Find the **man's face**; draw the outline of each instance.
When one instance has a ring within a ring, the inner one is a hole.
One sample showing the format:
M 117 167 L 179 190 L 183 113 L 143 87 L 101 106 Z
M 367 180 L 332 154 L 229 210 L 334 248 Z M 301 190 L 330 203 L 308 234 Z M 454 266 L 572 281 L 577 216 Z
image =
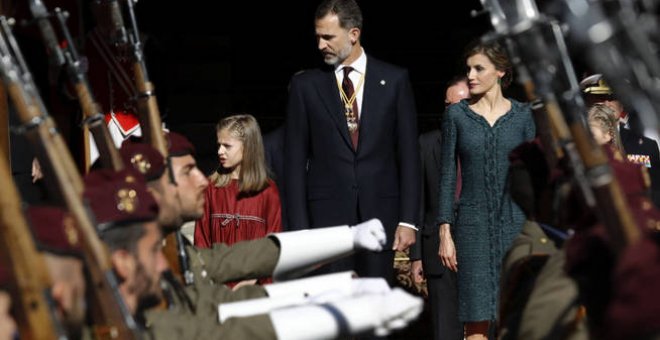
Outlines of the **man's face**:
M 466 81 L 461 81 L 447 88 L 445 96 L 445 104 L 446 106 L 457 103 L 462 99 L 466 99 L 470 97 L 469 89 L 468 85 Z
M 334 14 L 329 14 L 324 17 L 316 21 L 315 29 L 317 38 L 318 48 L 322 54 L 326 64 L 333 66 L 339 65 L 347 59 L 351 53 L 353 48 L 353 43 L 355 43 L 359 35 L 359 29 L 355 28 L 348 30 L 341 27 L 338 16 Z
M 168 269 L 168 265 L 162 251 L 162 235 L 158 223 L 153 221 L 144 223 L 145 233 L 138 242 L 136 247 L 135 254 L 136 265 L 132 274 L 126 281 L 130 288 L 129 288 L 137 298 L 138 308 L 148 308 L 158 303 L 162 298 L 162 291 L 159 284 L 162 273 Z
M 181 208 L 180 211 L 183 222 L 191 221 L 200 218 L 204 214 L 205 192 L 208 185 L 208 180 L 196 165 L 196 161 L 191 154 L 178 157 L 171 157 L 171 163 L 177 185 L 176 188 L 178 195 L 179 203 Z
M 81 331 L 85 317 L 86 308 L 85 297 L 86 285 L 83 270 L 83 265 L 82 260 L 69 256 L 61 256 L 48 253 L 44 253 L 44 257 L 52 282 L 51 294 L 56 302 L 57 311 L 64 325 L 69 333 L 73 334 L 77 334 Z

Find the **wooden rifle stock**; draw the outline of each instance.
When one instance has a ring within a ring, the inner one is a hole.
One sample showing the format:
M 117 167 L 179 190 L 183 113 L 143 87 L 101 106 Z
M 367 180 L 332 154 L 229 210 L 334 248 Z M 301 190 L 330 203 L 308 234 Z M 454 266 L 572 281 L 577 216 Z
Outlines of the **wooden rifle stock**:
M 128 11 L 130 26 L 131 24 L 129 39 L 132 49 L 134 60 L 133 68 L 137 94 L 138 113 L 143 135 L 145 140 L 162 153 L 164 157 L 168 157 L 168 148 L 164 137 L 161 118 L 153 83 L 149 79 L 141 45 L 138 27 L 132 1 L 126 1 Z M 182 246 L 177 238 L 178 231 L 165 235 L 163 251 L 173 273 L 180 281 L 189 284 L 192 279 L 185 276 L 183 272 L 182 265 L 188 263 L 187 253 L 185 251 L 179 251 Z M 172 184 L 176 185 L 172 171 L 171 163 L 168 158 L 168 170 Z
M 0 151 L 0 185 L 3 189 L 0 198 L 0 241 L 3 249 L 2 253 L 11 263 L 15 286 L 10 288 L 11 295 L 19 298 L 15 301 L 17 314 L 16 313 L 21 339 L 42 340 L 62 340 L 68 338 L 60 321 L 54 309 L 54 304 L 50 291 L 52 283 L 46 265 L 42 256 L 37 250 L 27 223 L 22 213 L 20 197 L 11 176 L 4 152 Z
M 107 248 L 101 242 L 87 210 L 83 204 L 81 196 L 82 188 L 82 180 L 77 169 L 67 166 L 67 162 L 72 162 L 69 150 L 54 143 L 61 138 L 51 117 L 47 114 L 36 90 L 30 91 L 31 84 L 23 81 L 31 78 L 5 17 L 0 15 L 1 34 L 0 41 L 0 70 L 16 109 L 19 118 L 24 125 L 25 133 L 34 146 L 39 160 L 44 170 L 48 188 L 53 196 L 60 199 L 74 219 L 79 230 L 84 259 L 91 281 L 88 291 L 94 326 L 93 331 L 99 339 L 139 339 L 140 335 L 135 321 L 123 302 L 118 290 L 118 284 L 112 268 Z M 77 189 L 71 182 L 80 183 L 81 189 Z

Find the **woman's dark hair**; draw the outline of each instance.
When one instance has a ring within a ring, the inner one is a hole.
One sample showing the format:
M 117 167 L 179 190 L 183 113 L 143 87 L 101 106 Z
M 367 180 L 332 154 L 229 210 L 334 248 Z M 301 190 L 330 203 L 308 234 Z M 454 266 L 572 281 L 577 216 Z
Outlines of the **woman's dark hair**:
M 477 54 L 482 54 L 488 58 L 494 65 L 497 70 L 505 72 L 500 84 L 503 89 L 507 88 L 511 83 L 513 78 L 512 71 L 512 65 L 506 52 L 500 44 L 494 42 L 488 43 L 484 43 L 480 41 L 477 41 L 472 43 L 468 46 L 464 55 L 464 60 L 467 60 L 468 58 Z

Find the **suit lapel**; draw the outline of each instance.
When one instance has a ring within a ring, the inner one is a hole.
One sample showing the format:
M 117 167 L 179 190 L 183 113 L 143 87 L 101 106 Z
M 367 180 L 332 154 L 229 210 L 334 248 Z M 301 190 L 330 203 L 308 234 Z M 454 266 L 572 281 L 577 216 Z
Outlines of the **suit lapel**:
M 339 90 L 337 86 L 337 81 L 333 71 L 325 71 L 318 87 L 317 88 L 318 94 L 326 108 L 327 112 L 335 123 L 340 134 L 351 150 L 353 149 L 344 113 L 344 109 L 340 97 Z

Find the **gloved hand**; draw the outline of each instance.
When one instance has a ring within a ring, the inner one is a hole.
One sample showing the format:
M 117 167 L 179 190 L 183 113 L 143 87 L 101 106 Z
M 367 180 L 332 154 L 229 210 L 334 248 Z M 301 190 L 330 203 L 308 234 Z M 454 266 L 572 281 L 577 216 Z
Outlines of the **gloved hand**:
M 383 336 L 390 333 L 394 330 L 403 328 L 411 321 L 417 318 L 423 309 L 423 300 L 406 292 L 400 288 L 395 288 L 388 292 L 383 294 L 373 294 L 365 295 L 352 299 L 348 299 L 330 304 L 342 313 L 348 322 L 351 334 L 359 333 L 373 329 L 374 333 L 379 336 Z
M 353 234 L 355 249 L 363 249 L 373 251 L 381 251 L 385 245 L 387 237 L 383 226 L 380 220 L 376 219 L 372 219 L 350 227 Z

